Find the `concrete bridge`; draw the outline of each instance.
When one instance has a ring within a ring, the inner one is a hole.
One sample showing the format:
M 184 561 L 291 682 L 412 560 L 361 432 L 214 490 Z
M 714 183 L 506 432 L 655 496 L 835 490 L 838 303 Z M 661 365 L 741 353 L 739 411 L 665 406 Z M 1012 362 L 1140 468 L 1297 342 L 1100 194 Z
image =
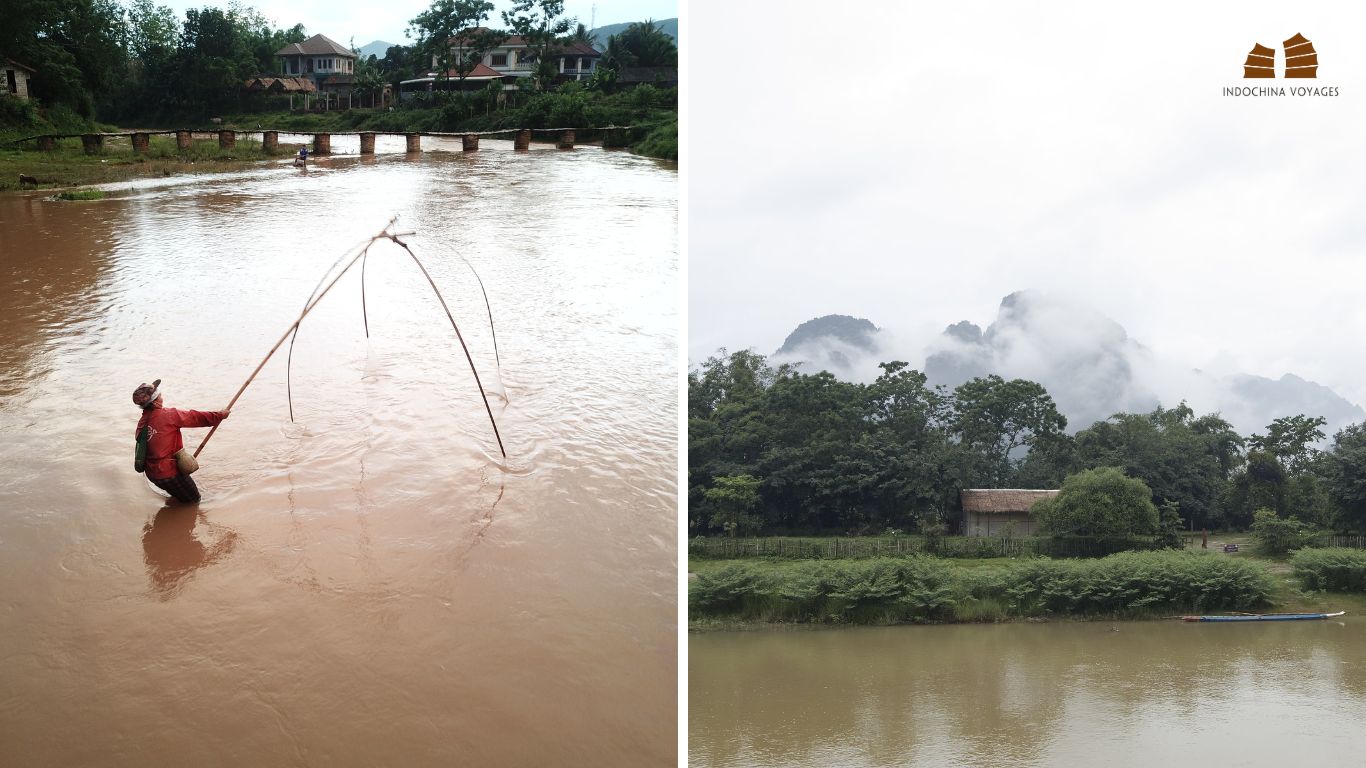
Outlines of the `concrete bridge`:
M 105 138 L 124 137 L 130 138 L 134 153 L 147 153 L 150 135 L 175 135 L 179 150 L 189 150 L 194 134 L 216 134 L 220 148 L 229 149 L 234 147 L 239 134 L 261 133 L 263 151 L 268 154 L 277 153 L 280 133 L 312 135 L 312 155 L 331 155 L 331 136 L 356 135 L 360 137 L 360 155 L 374 154 L 375 136 L 380 135 L 406 137 L 406 151 L 412 153 L 421 152 L 421 141 L 423 136 L 450 138 L 460 137 L 463 151 L 478 151 L 480 136 L 513 135 L 514 150 L 529 150 L 533 132 L 553 134 L 558 149 L 572 149 L 576 141 L 576 129 L 569 128 L 521 129 L 477 132 L 410 132 L 378 131 L 326 132 L 269 130 L 243 131 L 228 129 L 197 131 L 183 129 L 156 131 L 136 131 L 105 133 L 63 134 L 43 134 L 17 139 L 9 143 L 17 143 L 34 140 L 41 151 L 52 151 L 58 138 L 81 138 L 85 154 L 98 154 L 102 152 Z M 586 131 L 620 132 L 629 130 L 632 126 L 607 126 Z

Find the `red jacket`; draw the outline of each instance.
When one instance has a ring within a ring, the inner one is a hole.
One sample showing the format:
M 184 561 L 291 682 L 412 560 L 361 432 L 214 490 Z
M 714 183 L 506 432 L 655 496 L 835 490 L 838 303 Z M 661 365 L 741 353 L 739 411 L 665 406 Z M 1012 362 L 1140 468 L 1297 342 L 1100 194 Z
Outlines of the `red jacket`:
M 173 455 L 184 447 L 180 429 L 190 427 L 209 427 L 219 424 L 225 417 L 222 412 L 207 412 L 161 407 L 156 407 L 144 412 L 135 430 L 135 438 L 143 426 L 150 426 L 150 433 L 145 464 L 145 473 L 149 479 L 166 479 L 176 476 L 178 472 Z

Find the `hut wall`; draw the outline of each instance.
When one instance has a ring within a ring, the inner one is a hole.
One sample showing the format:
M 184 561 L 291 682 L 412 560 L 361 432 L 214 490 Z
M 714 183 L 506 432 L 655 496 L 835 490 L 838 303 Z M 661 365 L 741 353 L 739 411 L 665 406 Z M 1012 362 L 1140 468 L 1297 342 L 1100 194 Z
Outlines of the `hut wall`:
M 965 528 L 963 534 L 969 536 L 1001 536 L 1009 529 L 1016 536 L 1027 536 L 1035 534 L 1035 523 L 1027 512 L 994 513 L 965 512 Z
M 22 68 L 8 65 L 0 67 L 0 90 L 0 94 L 10 94 L 22 100 L 29 100 L 29 90 L 28 85 L 29 73 Z M 14 90 L 10 91 L 10 82 L 12 78 L 14 85 Z

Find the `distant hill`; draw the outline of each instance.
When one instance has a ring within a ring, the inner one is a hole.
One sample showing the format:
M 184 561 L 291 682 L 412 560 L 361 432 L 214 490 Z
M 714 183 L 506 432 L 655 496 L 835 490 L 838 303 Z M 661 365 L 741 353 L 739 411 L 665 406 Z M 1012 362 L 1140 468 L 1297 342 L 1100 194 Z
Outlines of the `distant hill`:
M 361 58 L 365 58 L 373 54 L 378 59 L 383 59 L 386 54 L 387 50 L 395 44 L 390 43 L 378 40 L 376 40 L 363 46 L 359 49 Z
M 608 38 L 626 30 L 632 22 L 608 25 L 590 30 L 596 49 L 605 50 Z M 656 27 L 671 37 L 677 46 L 678 40 L 678 18 L 653 20 Z
M 803 367 L 846 369 L 851 365 L 853 359 L 878 352 L 877 335 L 879 330 L 870 320 L 844 315 L 828 315 L 801 323 L 786 339 L 782 346 L 774 354 L 785 362 L 791 362 Z
M 1007 378 L 1023 378 L 1043 384 L 1067 419 L 1071 431 L 1084 429 L 1116 412 L 1143 413 L 1187 400 L 1197 413 L 1217 412 L 1243 435 L 1263 431 L 1276 418 L 1298 414 L 1326 417 L 1325 433 L 1329 435 L 1348 425 L 1366 420 L 1366 410 L 1325 386 L 1288 373 L 1277 379 L 1245 374 L 1218 375 L 1190 369 L 1166 359 L 1129 336 L 1121 325 L 1093 307 L 1034 291 L 1019 291 L 1002 299 L 996 317 L 985 329 L 967 320 L 949 325 L 930 347 L 922 369 L 931 384 L 953 388 L 970 379 L 995 374 Z M 872 380 L 874 364 L 898 358 L 890 340 L 869 320 L 834 314 L 801 323 L 774 355 L 775 362 L 797 363 L 804 372 L 823 369 L 850 380 Z M 899 359 L 914 361 L 904 350 Z

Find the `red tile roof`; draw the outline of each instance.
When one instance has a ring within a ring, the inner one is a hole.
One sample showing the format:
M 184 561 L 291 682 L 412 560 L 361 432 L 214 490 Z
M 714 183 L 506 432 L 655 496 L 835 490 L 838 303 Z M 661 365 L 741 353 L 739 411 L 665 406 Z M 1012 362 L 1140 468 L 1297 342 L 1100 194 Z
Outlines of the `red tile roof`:
M 481 63 L 475 66 L 473 70 L 464 76 L 468 79 L 500 78 L 505 76 L 504 73 L 500 73 Z M 456 70 L 451 70 L 446 73 L 447 77 L 457 78 L 460 76 Z

